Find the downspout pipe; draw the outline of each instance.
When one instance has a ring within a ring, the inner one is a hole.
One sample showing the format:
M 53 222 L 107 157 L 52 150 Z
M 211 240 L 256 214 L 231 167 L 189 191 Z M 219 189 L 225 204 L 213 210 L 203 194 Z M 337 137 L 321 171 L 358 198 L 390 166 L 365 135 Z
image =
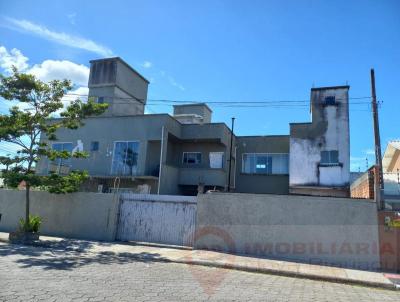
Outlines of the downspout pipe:
M 158 183 L 158 187 L 157 192 L 158 196 L 160 194 L 161 178 L 162 174 L 163 158 L 164 139 L 164 126 L 162 126 L 161 135 L 161 144 L 160 157 L 159 168 Z
M 232 117 L 231 135 L 230 142 L 230 147 L 229 160 L 228 177 L 228 186 L 227 191 L 230 192 L 231 186 L 231 177 L 232 161 L 232 157 L 233 139 L 234 123 L 235 119 L 236 118 Z

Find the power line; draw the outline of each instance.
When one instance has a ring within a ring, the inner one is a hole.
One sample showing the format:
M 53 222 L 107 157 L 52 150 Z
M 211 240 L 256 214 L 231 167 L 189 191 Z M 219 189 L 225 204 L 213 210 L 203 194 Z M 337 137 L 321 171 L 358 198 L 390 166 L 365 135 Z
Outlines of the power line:
M 236 101 L 185 101 L 179 100 L 157 99 L 148 99 L 146 104 L 140 102 L 141 104 L 146 105 L 147 110 L 152 113 L 156 113 L 150 106 L 172 106 L 175 104 L 202 104 L 204 103 L 212 105 L 213 107 L 234 108 L 268 108 L 301 109 L 309 108 L 311 101 L 309 100 L 274 100 L 252 101 L 248 100 Z M 359 96 L 361 97 L 340 98 L 336 98 L 336 100 L 359 100 L 357 101 L 349 102 L 349 105 L 366 105 L 370 106 L 370 96 Z M 140 99 L 131 97 L 104 97 L 109 99 L 120 100 L 117 104 L 132 104 L 132 100 L 136 102 Z M 69 93 L 64 96 L 65 97 L 81 96 L 82 97 L 90 97 L 86 94 Z M 358 110 L 351 108 L 351 111 L 363 111 L 365 110 Z M 367 109 L 366 111 L 370 112 L 371 109 Z
M 309 104 L 304 104 L 304 101 L 223 101 L 212 101 L 208 102 L 188 101 L 164 100 L 155 100 L 149 99 L 147 105 L 155 106 L 159 105 L 163 105 L 170 106 L 175 103 L 190 104 L 211 104 L 215 106 L 217 105 L 224 106 L 255 106 L 253 105 L 262 106 L 262 105 L 269 106 L 296 106 L 309 107 Z M 349 102 L 350 105 L 370 105 L 369 101 L 360 102 Z M 116 104 L 132 104 L 132 102 L 123 101 Z M 111 99 L 127 99 L 125 98 L 110 98 Z
M 297 100 L 274 100 L 252 101 L 247 100 L 235 101 L 185 101 L 179 100 L 157 99 L 147 99 L 147 102 L 156 102 L 179 103 L 191 103 L 195 104 L 199 103 L 216 104 L 230 104 L 239 103 L 237 104 L 246 103 L 289 103 L 309 103 L 310 101 L 309 99 Z M 141 99 L 130 97 L 106 97 L 104 98 L 109 98 L 123 100 L 133 100 L 137 101 L 138 100 L 145 101 L 145 99 Z M 372 98 L 369 96 L 364 96 L 360 97 L 340 98 L 336 98 L 336 100 L 346 100 L 346 99 L 350 100 L 355 99 L 353 100 L 360 99 L 366 99 L 370 100 Z M 86 94 L 67 93 L 64 97 L 72 96 L 91 97 L 98 97 L 96 96 L 90 96 Z

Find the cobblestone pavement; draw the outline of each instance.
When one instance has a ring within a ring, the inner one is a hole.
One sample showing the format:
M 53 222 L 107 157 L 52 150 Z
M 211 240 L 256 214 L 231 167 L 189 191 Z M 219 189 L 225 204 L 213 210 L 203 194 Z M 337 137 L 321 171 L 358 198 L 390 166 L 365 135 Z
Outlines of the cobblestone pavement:
M 84 252 L 85 246 L 76 249 L 28 247 L 0 243 L 0 301 L 182 301 L 201 301 L 205 300 L 216 301 L 350 301 L 400 301 L 400 292 L 293 278 L 228 270 L 155 261 L 156 258 L 161 259 L 155 254 L 144 254 L 134 258 L 127 254 L 104 253 L 96 254 Z

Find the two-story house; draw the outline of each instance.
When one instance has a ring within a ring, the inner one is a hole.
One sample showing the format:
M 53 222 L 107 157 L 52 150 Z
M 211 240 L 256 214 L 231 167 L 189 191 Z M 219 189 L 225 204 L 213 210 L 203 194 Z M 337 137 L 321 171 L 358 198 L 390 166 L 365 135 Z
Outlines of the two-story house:
M 74 159 L 50 161 L 44 158 L 37 165 L 37 173 L 44 174 L 51 172 L 63 173 L 73 170 L 88 170 L 91 179 L 83 185 L 83 190 L 108 192 L 116 190 L 125 190 L 150 193 L 194 195 L 200 190 L 216 189 L 226 191 L 230 182 L 230 191 L 246 193 L 288 194 L 290 189 L 295 194 L 304 194 L 298 188 L 302 186 L 318 188 L 322 186 L 340 188 L 330 192 L 334 197 L 337 191 L 346 191 L 348 162 L 348 133 L 346 123 L 343 129 L 336 122 L 348 119 L 348 106 L 343 98 L 347 96 L 347 91 L 337 87 L 313 89 L 311 106 L 313 114 L 313 122 L 306 125 L 291 125 L 291 135 L 255 136 L 241 136 L 231 135 L 231 131 L 226 124 L 212 122 L 212 110 L 204 103 L 187 104 L 174 106 L 173 115 L 165 114 L 144 114 L 147 99 L 148 81 L 119 57 L 91 61 L 89 81 L 89 96 L 95 98 L 97 102 L 110 104 L 107 111 L 100 116 L 87 118 L 84 126 L 76 130 L 61 129 L 57 131 L 58 140 L 52 143 L 53 148 L 61 150 L 85 150 L 91 156 L 87 159 Z M 335 97 L 336 104 L 327 104 L 320 108 L 318 103 L 327 98 Z M 231 167 L 231 179 L 228 183 L 229 163 Z M 312 180 L 307 173 L 318 175 Z M 230 161 L 230 149 L 231 143 L 233 153 Z M 323 169 L 330 169 L 327 174 Z
M 58 140 L 52 143 L 52 148 L 72 151 L 76 148 L 89 152 L 89 159 L 73 159 L 51 161 L 44 159 L 38 163 L 37 170 L 39 174 L 46 174 L 52 171 L 61 173 L 73 170 L 88 170 L 91 179 L 84 184 L 84 189 L 92 191 L 132 190 L 143 192 L 170 194 L 196 194 L 199 183 L 206 189 L 226 190 L 228 165 L 227 157 L 230 144 L 230 130 L 224 123 L 211 123 L 212 112 L 206 104 L 199 104 L 174 106 L 174 115 L 164 114 L 144 114 L 147 97 L 148 81 L 120 58 L 113 58 L 91 61 L 89 84 L 89 97 L 93 97 L 100 103 L 108 103 L 109 107 L 103 115 L 86 119 L 84 126 L 76 130 L 60 129 L 57 133 Z M 44 135 L 41 140 L 47 140 Z

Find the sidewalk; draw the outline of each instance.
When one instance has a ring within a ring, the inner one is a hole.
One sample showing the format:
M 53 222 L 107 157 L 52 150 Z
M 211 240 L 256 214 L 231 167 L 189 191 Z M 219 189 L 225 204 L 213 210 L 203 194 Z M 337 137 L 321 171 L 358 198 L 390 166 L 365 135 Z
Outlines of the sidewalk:
M 387 289 L 400 289 L 400 275 L 340 268 L 307 264 L 301 263 L 235 255 L 210 251 L 195 250 L 150 244 L 142 243 L 131 243 L 101 242 L 42 236 L 40 241 L 34 245 L 53 249 L 75 251 L 83 254 L 90 258 L 90 254 L 115 255 L 121 255 L 142 260 L 170 262 L 232 269 L 253 272 L 269 274 L 275 274 L 293 277 L 313 279 L 334 282 L 354 284 L 376 287 Z M 8 233 L 0 233 L 0 241 L 8 242 Z M 396 285 L 393 281 L 398 280 Z

